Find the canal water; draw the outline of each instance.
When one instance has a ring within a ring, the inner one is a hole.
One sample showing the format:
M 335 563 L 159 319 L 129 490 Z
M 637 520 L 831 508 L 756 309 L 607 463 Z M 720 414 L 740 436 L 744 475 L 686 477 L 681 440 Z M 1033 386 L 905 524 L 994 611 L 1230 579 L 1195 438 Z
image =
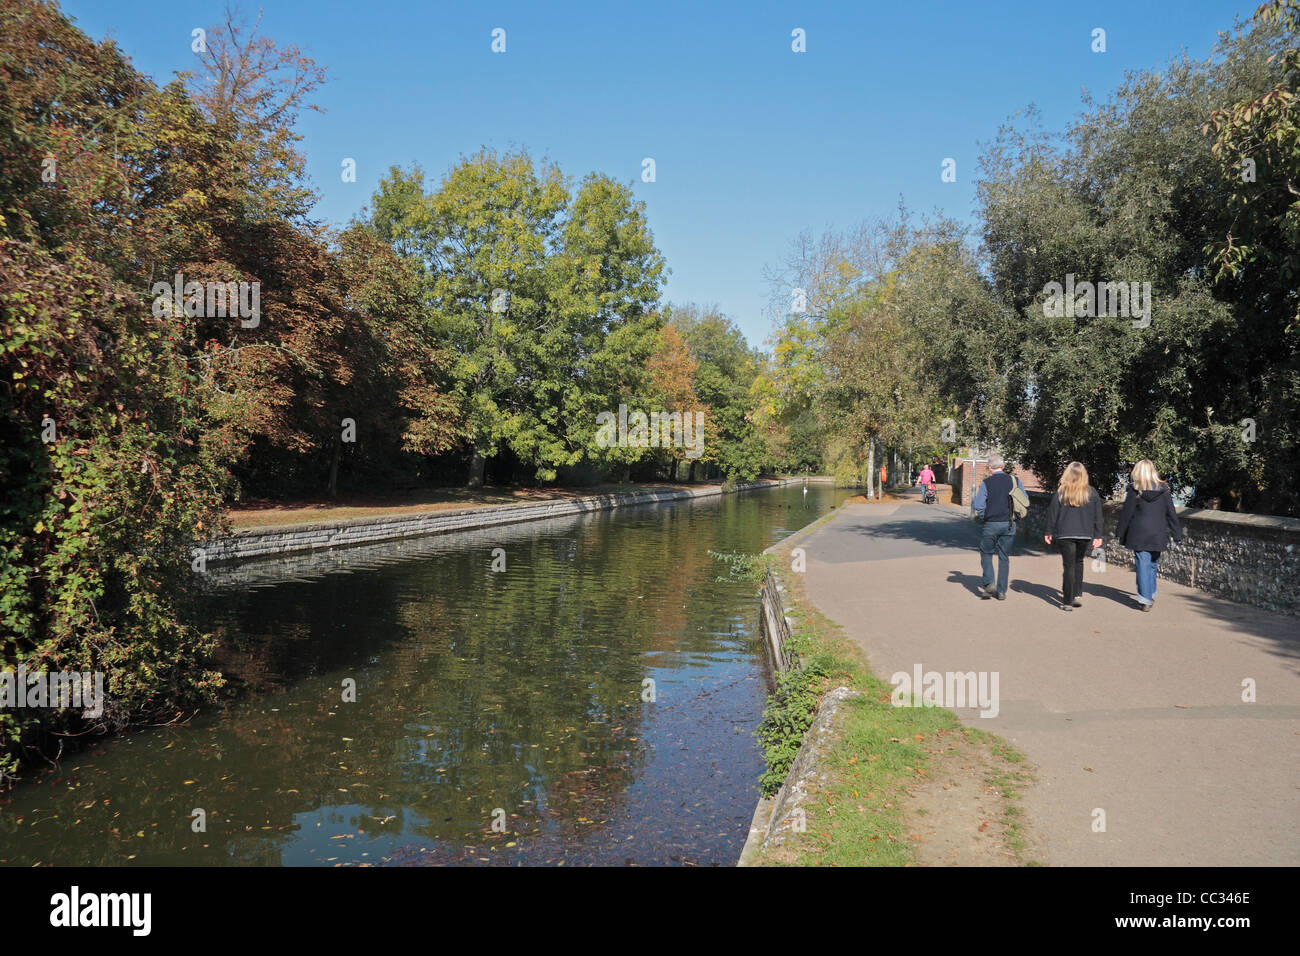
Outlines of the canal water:
M 204 623 L 223 635 L 222 666 L 242 693 L 180 727 L 143 728 L 26 776 L 0 807 L 0 864 L 259 865 L 732 865 L 745 844 L 763 762 L 754 737 L 766 692 L 755 583 L 732 580 L 708 551 L 757 552 L 838 506 L 849 493 L 814 484 L 648 506 L 209 570 Z

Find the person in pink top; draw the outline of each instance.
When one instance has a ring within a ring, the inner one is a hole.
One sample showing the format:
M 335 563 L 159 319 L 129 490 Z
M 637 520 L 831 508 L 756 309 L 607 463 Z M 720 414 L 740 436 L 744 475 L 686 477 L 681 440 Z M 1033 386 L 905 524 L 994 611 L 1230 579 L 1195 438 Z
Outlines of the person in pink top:
M 936 476 L 927 463 L 918 476 L 918 484 L 923 488 L 923 495 L 928 488 L 935 483 Z

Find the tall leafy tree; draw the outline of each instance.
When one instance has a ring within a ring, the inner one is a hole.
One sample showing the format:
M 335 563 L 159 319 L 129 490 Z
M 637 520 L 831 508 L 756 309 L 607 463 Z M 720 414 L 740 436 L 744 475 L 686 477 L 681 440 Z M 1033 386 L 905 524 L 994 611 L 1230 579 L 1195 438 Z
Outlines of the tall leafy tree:
M 558 468 L 590 459 L 600 463 L 626 465 L 646 455 L 642 449 L 600 448 L 596 443 L 596 416 L 624 401 L 644 399 L 647 361 L 657 347 L 661 320 L 655 310 L 666 269 L 639 204 L 628 187 L 599 174 L 586 177 L 574 195 L 556 166 L 535 163 L 527 153 L 500 154 L 486 149 L 456 165 L 433 193 L 423 194 L 420 171 L 390 170 L 372 204 L 369 226 L 402 253 L 418 259 L 431 330 L 453 355 L 447 378 L 463 406 L 463 434 L 471 452 L 470 485 L 482 484 L 487 460 L 506 450 L 532 468 L 539 480 L 554 480 Z
M 693 425 L 697 420 L 695 415 L 703 409 L 693 386 L 699 364 L 692 354 L 681 333 L 675 326 L 666 325 L 660 330 L 658 346 L 647 362 L 651 408 L 679 414 Z M 674 447 L 659 454 L 672 463 L 671 470 L 672 477 L 676 477 L 678 464 L 684 462 L 689 463 L 697 457 L 692 449 Z
M 1284 299 L 1270 305 L 1216 274 L 1204 251 L 1222 231 L 1222 211 L 1232 206 L 1220 165 L 1201 129 L 1206 116 L 1228 104 L 1265 94 L 1278 79 L 1277 32 L 1266 29 L 1226 38 L 1211 61 L 1178 60 L 1161 72 L 1133 75 L 1106 104 L 1090 104 L 1089 112 L 1058 143 L 1035 128 L 1005 130 L 988 154 L 980 189 L 985 247 L 995 292 L 1022 322 L 1021 343 L 1003 358 L 1019 379 L 1004 402 L 1016 442 L 1039 474 L 1051 480 L 1071 457 L 1087 461 L 1104 488 L 1133 461 L 1149 456 L 1200 502 L 1288 510 L 1296 506 L 1283 476 L 1295 452 L 1286 427 L 1272 430 L 1270 443 L 1244 441 L 1244 424 L 1295 391 L 1294 347 L 1284 338 Z M 1065 283 L 1071 274 L 1078 283 L 1135 283 L 1150 290 L 1150 314 L 1139 319 L 1044 313 L 1048 282 Z M 1267 486 L 1258 479 L 1270 471 L 1279 478 Z
M 1239 83 L 1236 102 L 1212 111 L 1201 131 L 1213 136 L 1212 154 L 1219 162 L 1226 201 L 1216 208 L 1222 216 L 1205 247 L 1222 296 L 1234 301 L 1243 336 L 1248 337 L 1255 355 L 1246 370 L 1256 382 L 1242 411 L 1248 436 L 1256 438 L 1241 464 L 1242 477 L 1231 483 L 1240 487 L 1245 505 L 1300 514 L 1300 489 L 1296 488 L 1295 469 L 1300 457 L 1300 255 L 1300 1 L 1273 0 L 1260 6 L 1253 20 L 1251 33 L 1241 43 L 1248 51 L 1261 46 L 1268 51 L 1266 82 Z M 1239 57 L 1261 72 L 1258 55 Z
M 439 337 L 451 344 L 454 355 L 453 377 L 466 409 L 466 423 L 473 455 L 470 473 L 470 486 L 482 484 L 486 460 L 514 441 L 529 445 L 537 443 L 535 404 L 530 390 L 537 371 L 532 360 L 538 334 L 548 326 L 546 259 L 556 245 L 560 217 L 570 197 L 560 170 L 544 163 L 539 170 L 526 153 L 504 156 L 485 150 L 455 166 L 429 198 L 428 239 L 429 294 Z
M 669 310 L 669 321 L 679 332 L 697 363 L 693 389 L 705 407 L 704 449 L 700 460 L 714 464 L 727 479 L 753 480 L 769 465 L 770 452 L 756 421 L 757 406 L 753 386 L 762 366 L 762 353 L 750 347 L 738 327 L 716 309 L 686 305 Z
M 184 204 L 167 185 L 181 166 L 163 128 L 187 112 L 175 91 L 159 91 L 132 69 L 115 46 L 86 39 L 52 4 L 18 0 L 0 8 L 0 148 L 7 152 L 0 184 L 0 659 L 0 667 L 101 672 L 106 675 L 107 706 L 98 718 L 67 712 L 0 712 L 0 777 L 13 768 L 16 757 L 58 753 L 62 734 L 117 727 L 139 716 L 172 717 L 183 707 L 212 698 L 221 678 L 204 664 L 211 639 L 193 626 L 187 611 L 193 543 L 212 533 L 225 487 L 223 459 L 203 437 L 201 386 L 178 323 L 152 314 L 143 283 L 153 246 L 167 241 L 162 225 Z

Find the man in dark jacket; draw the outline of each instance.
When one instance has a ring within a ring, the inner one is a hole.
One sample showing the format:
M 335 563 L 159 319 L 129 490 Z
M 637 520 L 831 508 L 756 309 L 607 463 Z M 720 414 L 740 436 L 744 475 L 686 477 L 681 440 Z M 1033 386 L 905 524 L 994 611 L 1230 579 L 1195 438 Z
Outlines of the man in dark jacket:
M 1159 557 L 1168 548 L 1170 535 L 1176 543 L 1181 542 L 1183 535 L 1168 486 L 1158 480 L 1158 476 L 1152 467 L 1150 474 L 1156 477 L 1150 483 L 1156 486 L 1140 490 L 1131 483 L 1127 489 L 1125 501 L 1116 526 L 1116 536 L 1122 545 L 1134 551 L 1137 581 L 1138 603 L 1144 611 L 1149 611 L 1154 603 Z M 1150 464 L 1144 461 L 1139 466 Z
M 989 457 L 990 475 L 982 482 L 973 502 L 973 509 L 983 523 L 980 542 L 982 576 L 981 597 L 1005 600 L 1009 582 L 1009 558 L 1016 528 L 1012 514 L 1010 496 L 1013 485 L 1024 486 L 1020 481 L 1005 473 L 1003 457 L 992 453 Z M 997 581 L 994 585 L 993 555 L 996 551 L 998 558 Z

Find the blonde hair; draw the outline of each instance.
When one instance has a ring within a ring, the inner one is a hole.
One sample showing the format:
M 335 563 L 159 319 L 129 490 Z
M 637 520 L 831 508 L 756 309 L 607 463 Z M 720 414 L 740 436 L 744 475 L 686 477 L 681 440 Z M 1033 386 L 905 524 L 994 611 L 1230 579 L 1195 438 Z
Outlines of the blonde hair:
M 1148 459 L 1143 459 L 1135 464 L 1131 473 L 1131 482 L 1138 491 L 1156 490 L 1164 484 L 1152 461 Z
M 1077 461 L 1072 461 L 1066 468 L 1059 482 L 1057 493 L 1061 500 L 1066 504 L 1073 507 L 1080 507 L 1088 501 L 1090 494 L 1089 478 L 1086 469 L 1083 464 Z

